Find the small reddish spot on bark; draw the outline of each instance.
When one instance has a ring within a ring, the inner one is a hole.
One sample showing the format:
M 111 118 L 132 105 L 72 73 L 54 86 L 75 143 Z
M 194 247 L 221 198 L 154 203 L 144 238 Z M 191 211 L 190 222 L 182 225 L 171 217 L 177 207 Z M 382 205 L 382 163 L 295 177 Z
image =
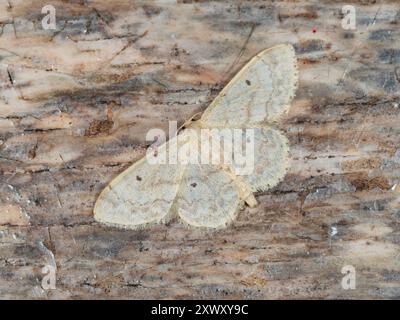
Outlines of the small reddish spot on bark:
M 111 120 L 104 120 L 98 121 L 100 120 L 95 120 L 93 121 L 92 121 L 89 127 L 85 132 L 85 136 L 90 136 L 105 135 L 109 134 L 109 133 L 113 126 L 114 122 Z

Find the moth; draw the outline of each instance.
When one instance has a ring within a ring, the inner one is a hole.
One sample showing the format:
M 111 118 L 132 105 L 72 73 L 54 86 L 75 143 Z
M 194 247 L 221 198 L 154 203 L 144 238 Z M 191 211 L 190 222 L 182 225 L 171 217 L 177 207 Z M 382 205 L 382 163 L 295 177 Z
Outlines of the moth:
M 178 153 L 197 143 L 189 131 L 196 132 L 207 129 L 251 129 L 255 132 L 253 137 L 254 147 L 253 152 L 254 160 L 253 169 L 250 174 L 240 175 L 236 173 L 235 164 L 193 163 L 189 162 L 165 163 L 151 163 L 146 156 L 139 160 L 109 183 L 98 197 L 94 210 L 94 219 L 108 225 L 131 229 L 139 228 L 150 224 L 168 221 L 171 217 L 178 216 L 186 224 L 197 227 L 216 228 L 224 227 L 233 220 L 245 203 L 251 207 L 257 206 L 255 192 L 268 189 L 278 184 L 283 178 L 288 168 L 289 154 L 288 140 L 281 132 L 273 127 L 288 111 L 296 90 L 298 81 L 297 63 L 293 47 L 287 43 L 264 50 L 251 59 L 235 76 L 212 102 L 197 121 L 190 120 L 181 132 L 157 148 L 154 157 L 160 156 L 170 149 L 178 150 Z

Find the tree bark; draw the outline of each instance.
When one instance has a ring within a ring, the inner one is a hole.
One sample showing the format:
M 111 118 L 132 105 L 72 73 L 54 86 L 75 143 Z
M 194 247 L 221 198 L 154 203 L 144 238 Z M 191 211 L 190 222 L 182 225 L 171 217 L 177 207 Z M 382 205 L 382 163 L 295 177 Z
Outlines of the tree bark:
M 44 30 L 42 9 L 49 1 L 8 0 L 0 3 L 0 297 L 4 299 L 110 298 L 231 299 L 351 298 L 400 299 L 400 225 L 400 110 L 399 106 L 400 72 L 400 5 L 395 1 L 353 1 L 356 11 L 356 30 L 344 30 L 341 23 L 343 3 L 332 1 L 233 1 L 229 2 L 195 1 L 50 1 L 56 10 L 56 30 Z M 182 123 L 195 113 L 204 110 L 221 89 L 248 60 L 262 50 L 280 43 L 293 43 L 298 58 L 300 81 L 296 97 L 280 128 L 290 140 L 291 168 L 282 183 L 270 190 L 257 194 L 258 207 L 241 211 L 236 221 L 223 230 L 209 231 L 188 228 L 177 221 L 136 231 L 115 229 L 98 224 L 93 219 L 93 204 L 106 183 L 146 153 L 146 131 L 152 128 L 167 129 L 170 119 Z M 43 285 L 42 267 L 55 266 L 56 288 L 47 290 Z M 342 287 L 344 266 L 354 266 L 357 287 L 347 290 Z

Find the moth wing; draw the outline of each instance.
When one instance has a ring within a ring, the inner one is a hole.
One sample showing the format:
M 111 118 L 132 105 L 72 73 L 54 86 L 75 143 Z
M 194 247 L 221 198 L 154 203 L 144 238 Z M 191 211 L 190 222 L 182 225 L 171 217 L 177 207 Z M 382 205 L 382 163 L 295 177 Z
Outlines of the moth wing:
M 237 161 L 233 161 L 232 168 L 233 172 L 239 173 L 240 177 L 250 186 L 253 192 L 266 190 L 275 186 L 282 180 L 286 173 L 289 166 L 289 144 L 287 139 L 279 130 L 266 126 L 262 127 L 252 128 L 254 140 L 254 147 L 251 154 L 244 154 L 246 137 L 246 131 L 242 131 L 242 137 L 241 141 L 235 141 L 235 143 L 240 143 L 243 155 L 246 160 L 241 163 Z M 242 170 L 247 166 L 248 170 Z M 240 174 L 244 172 L 247 174 Z
M 176 209 L 179 215 L 184 222 L 192 226 L 214 228 L 224 227 L 228 223 L 234 219 L 243 201 L 239 197 L 239 193 L 234 182 L 228 173 L 212 165 L 198 165 L 192 164 L 187 166 L 181 184 L 175 203 Z
M 157 223 L 163 220 L 170 212 L 180 184 L 184 170 L 184 166 L 177 164 L 168 164 L 168 158 L 166 158 L 166 164 L 160 164 L 150 163 L 147 157 L 145 156 L 114 179 L 109 184 L 101 193 L 96 202 L 94 210 L 94 217 L 96 221 L 111 225 L 131 229 L 139 227 L 149 223 Z M 157 157 L 168 157 L 167 149 L 175 146 L 178 142 L 176 137 L 164 144 L 157 149 Z
M 204 112 L 201 121 L 205 127 L 248 127 L 254 124 L 277 121 L 289 108 L 289 104 L 294 96 L 296 90 L 298 79 L 297 63 L 293 46 L 285 44 L 272 47 L 261 52 L 254 57 L 243 68 L 227 85 Z

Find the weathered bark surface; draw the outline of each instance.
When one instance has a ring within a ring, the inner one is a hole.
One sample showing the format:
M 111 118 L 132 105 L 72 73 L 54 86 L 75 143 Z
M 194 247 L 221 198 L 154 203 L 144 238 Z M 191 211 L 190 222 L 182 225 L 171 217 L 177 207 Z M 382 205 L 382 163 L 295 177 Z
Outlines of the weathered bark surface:
M 232 298 L 236 299 L 309 298 L 400 298 L 400 107 L 400 4 L 395 1 L 361 1 L 356 4 L 357 30 L 348 32 L 341 27 L 341 4 L 334 1 L 231 2 L 151 1 L 53 1 L 0 0 L 0 298 Z M 145 134 L 151 128 L 167 128 L 169 120 L 183 121 L 206 107 L 227 82 L 250 58 L 263 49 L 284 42 L 295 44 L 300 68 L 300 85 L 289 114 L 281 127 L 291 142 L 291 168 L 284 181 L 272 190 L 258 195 L 259 207 L 242 211 L 235 222 L 226 229 L 213 232 L 187 228 L 177 221 L 137 231 L 121 230 L 100 225 L 93 220 L 92 208 L 99 193 L 111 179 L 145 153 Z M 41 7 L 51 3 L 56 7 L 57 30 L 43 30 Z M 56 290 L 43 290 L 41 269 L 47 264 L 56 265 Z M 341 268 L 350 264 L 356 269 L 356 290 L 343 290 Z

